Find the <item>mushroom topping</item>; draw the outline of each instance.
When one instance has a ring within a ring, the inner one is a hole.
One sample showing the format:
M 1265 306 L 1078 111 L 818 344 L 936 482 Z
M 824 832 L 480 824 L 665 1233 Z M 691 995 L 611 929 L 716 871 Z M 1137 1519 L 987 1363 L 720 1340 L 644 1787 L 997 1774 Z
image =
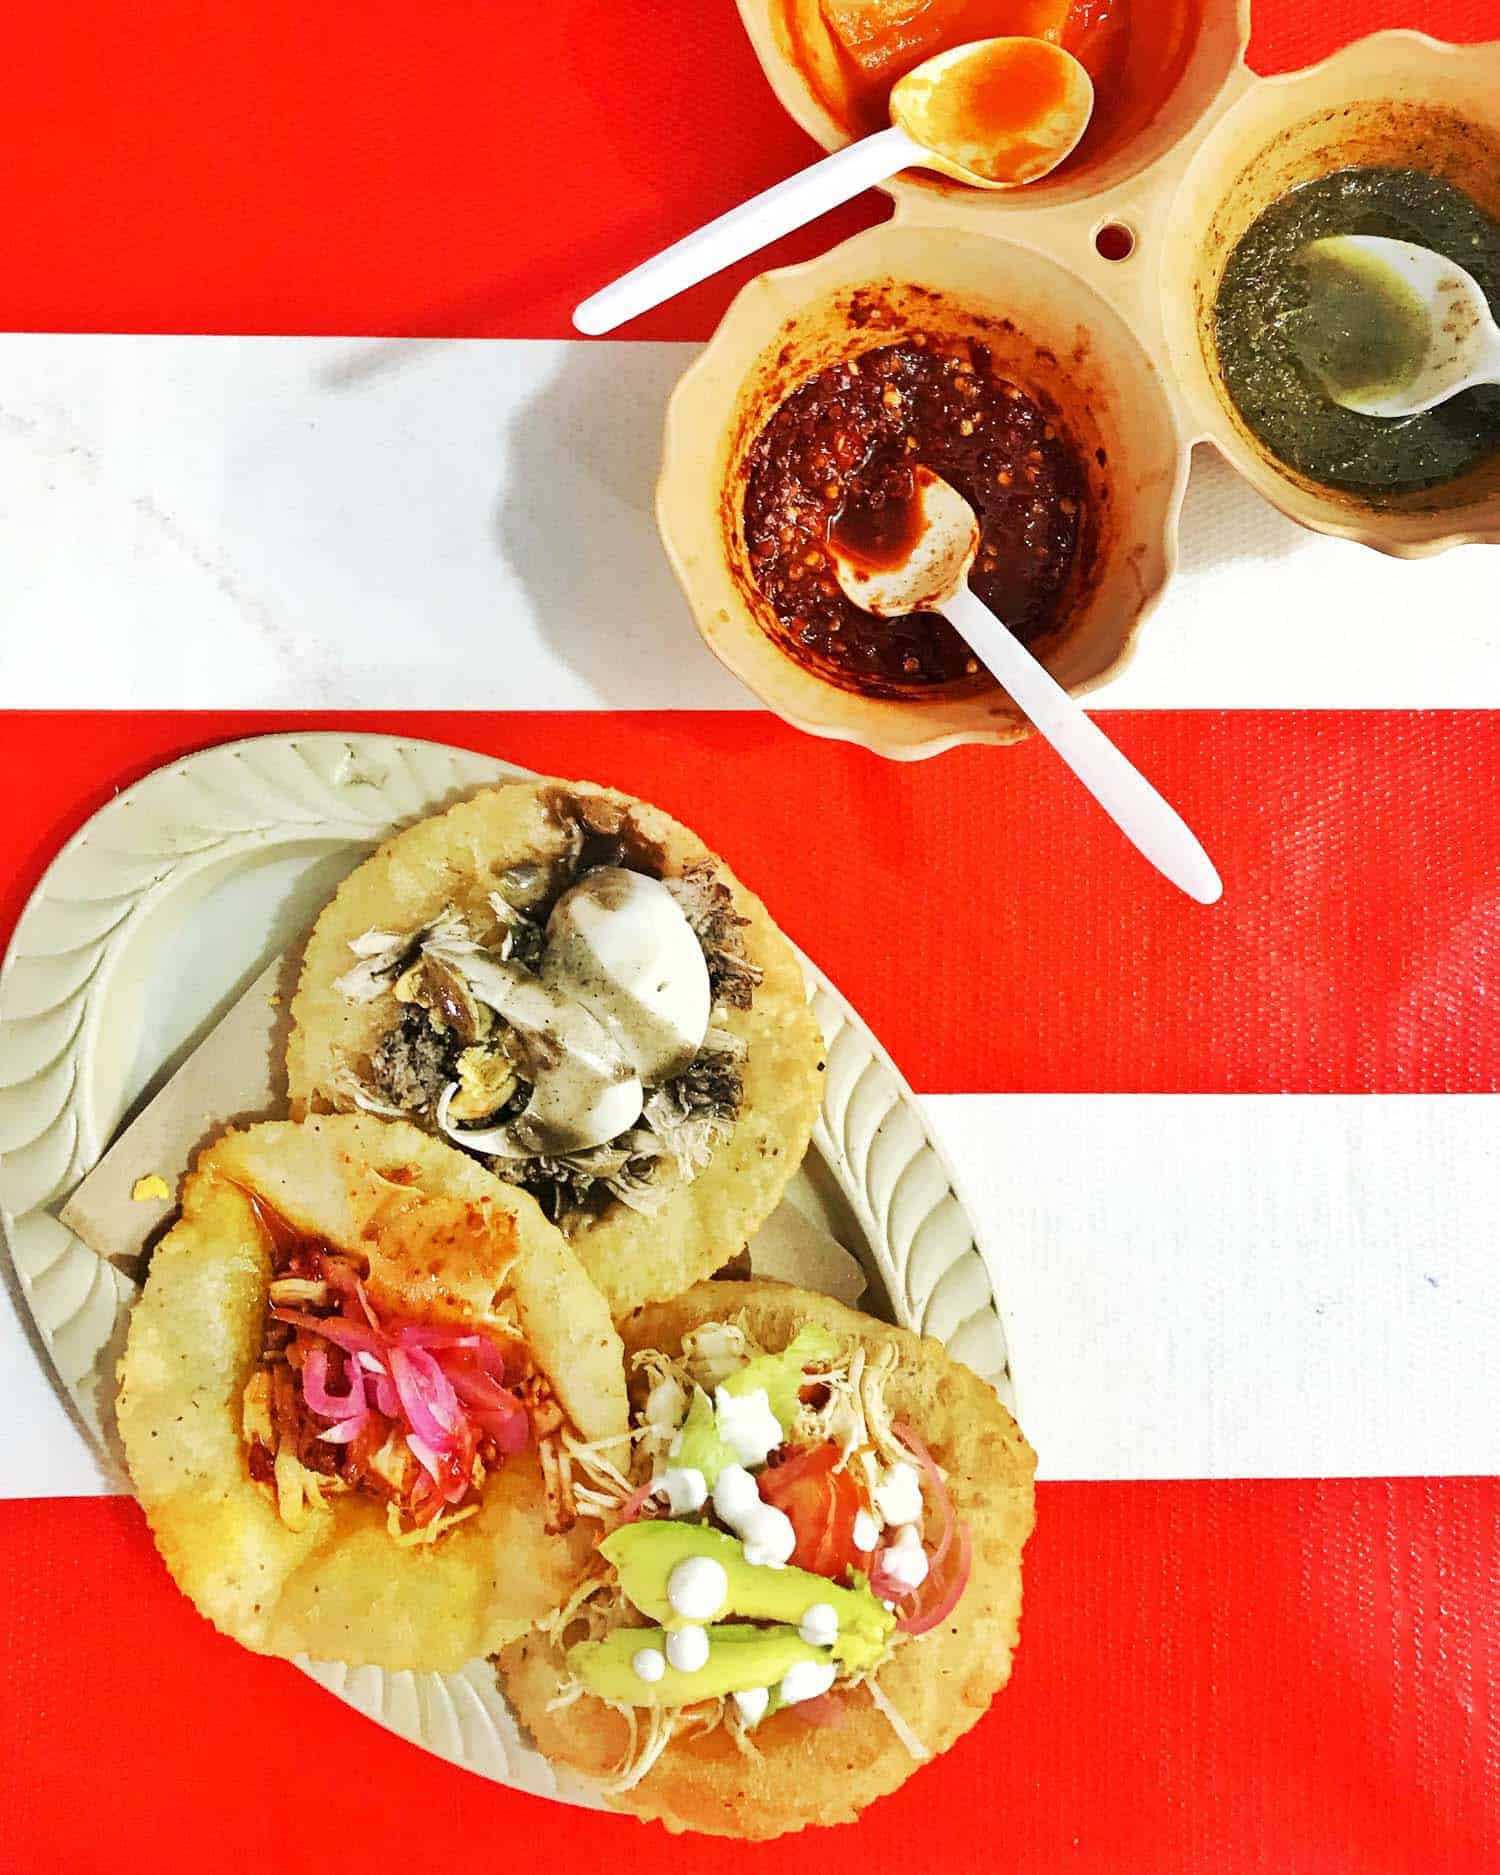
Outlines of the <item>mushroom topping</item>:
M 518 1075 L 506 1052 L 496 1046 L 492 1044 L 467 1047 L 457 1059 L 458 1091 L 449 1099 L 448 1116 L 452 1121 L 470 1125 L 498 1113 L 510 1100 L 518 1089 Z
M 424 952 L 396 981 L 393 991 L 397 1000 L 406 1004 L 417 1004 L 428 1012 L 433 1025 L 441 1032 L 450 1030 L 467 1046 L 484 1037 L 492 1025 L 490 1013 L 477 1002 L 456 965 L 430 952 Z

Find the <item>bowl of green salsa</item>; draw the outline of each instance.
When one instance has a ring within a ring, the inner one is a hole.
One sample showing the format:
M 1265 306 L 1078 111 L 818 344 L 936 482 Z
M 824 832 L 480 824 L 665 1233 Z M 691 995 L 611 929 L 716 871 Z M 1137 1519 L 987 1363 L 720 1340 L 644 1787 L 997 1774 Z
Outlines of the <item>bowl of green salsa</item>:
M 1417 34 L 1393 33 L 1366 39 L 1317 68 L 1256 86 L 1205 139 L 1180 184 L 1162 261 L 1163 313 L 1172 360 L 1194 422 L 1268 498 L 1299 522 L 1405 556 L 1430 552 L 1462 540 L 1500 540 L 1500 387 L 1478 386 L 1427 412 L 1394 420 L 1366 416 L 1342 407 L 1333 393 L 1400 384 L 1427 344 L 1426 314 L 1394 275 L 1342 249 L 1313 246 L 1331 236 L 1378 234 L 1444 253 L 1472 275 L 1500 316 L 1500 46 L 1448 48 Z

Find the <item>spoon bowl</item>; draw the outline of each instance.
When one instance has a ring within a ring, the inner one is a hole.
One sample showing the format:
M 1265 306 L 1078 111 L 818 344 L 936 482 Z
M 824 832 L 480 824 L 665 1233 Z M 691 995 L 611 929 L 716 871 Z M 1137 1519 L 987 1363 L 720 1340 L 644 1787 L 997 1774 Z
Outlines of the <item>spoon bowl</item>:
M 1482 287 L 1463 267 L 1435 250 L 1401 240 L 1365 235 L 1340 235 L 1310 242 L 1300 258 L 1310 283 L 1304 363 L 1319 378 L 1332 401 L 1363 415 L 1394 420 L 1422 413 L 1471 387 L 1500 381 L 1500 332 Z
M 913 470 L 913 495 L 909 502 L 887 502 L 879 507 L 847 505 L 829 526 L 828 545 L 837 579 L 852 603 L 877 616 L 897 616 L 934 609 L 963 583 L 978 551 L 981 533 L 974 511 L 956 488 L 920 464 Z
M 1092 79 L 1077 58 L 1050 42 L 1028 37 L 1001 37 L 966 43 L 929 58 L 897 82 L 890 96 L 891 119 L 924 153 L 913 162 L 976 188 L 995 190 L 1020 187 L 1047 176 L 1071 155 L 1089 127 L 1095 102 Z

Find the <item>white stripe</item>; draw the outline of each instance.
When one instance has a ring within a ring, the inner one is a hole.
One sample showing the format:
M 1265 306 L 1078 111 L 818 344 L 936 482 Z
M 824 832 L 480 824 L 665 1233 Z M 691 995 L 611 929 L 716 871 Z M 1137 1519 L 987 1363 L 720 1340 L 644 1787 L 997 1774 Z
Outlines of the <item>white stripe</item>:
M 0 584 L 0 699 L 10 706 L 158 707 L 737 708 L 747 697 L 700 646 L 656 542 L 651 506 L 664 397 L 695 347 L 622 342 L 396 341 L 11 335 L 0 339 Z M 1183 570 L 1124 677 L 1098 699 L 1102 707 L 1448 707 L 1500 705 L 1500 614 L 1489 601 L 1483 548 L 1407 564 L 1304 534 L 1256 498 L 1216 458 L 1200 451 L 1183 518 Z
M 927 1103 L 986 1231 L 1010 1337 L 1021 1416 L 1047 1478 L 1082 1479 L 1495 1473 L 1500 1470 L 1500 1400 L 1495 1359 L 1500 1336 L 1500 1107 L 1492 1096 L 971 1096 L 936 1097 Z
M 1496 1473 L 1500 1467 L 1495 1359 L 1500 1336 L 1500 1268 L 1494 1223 L 1500 1215 L 1500 1108 L 1491 1096 L 963 1096 L 931 1097 L 927 1103 L 988 1242 L 1009 1330 L 1021 1415 L 1049 1479 L 1094 1479 Z M 0 1446 L 0 1495 L 89 1494 L 109 1487 L 38 1370 L 14 1316 L 0 1296 L 0 1420 L 12 1434 Z
M 3 1279 L 0 1283 L 0 1424 L 6 1433 L 0 1444 L 0 1499 L 105 1495 L 123 1489 L 72 1418 L 60 1386 L 55 1383 L 46 1353 L 32 1333 L 29 1315 L 23 1326 L 9 1261 L 0 1249 Z

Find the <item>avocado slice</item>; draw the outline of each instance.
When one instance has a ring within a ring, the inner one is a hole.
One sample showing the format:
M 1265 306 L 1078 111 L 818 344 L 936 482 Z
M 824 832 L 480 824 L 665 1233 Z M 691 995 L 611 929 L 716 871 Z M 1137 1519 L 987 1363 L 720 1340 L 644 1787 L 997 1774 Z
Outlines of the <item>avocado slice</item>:
M 695 1388 L 688 1414 L 672 1445 L 669 1462 L 675 1468 L 691 1468 L 701 1471 L 710 1492 L 725 1466 L 735 1462 L 734 1455 L 720 1437 L 712 1402 L 705 1392 Z
M 668 1583 L 674 1569 L 689 1557 L 707 1557 L 721 1564 L 729 1583 L 724 1612 L 746 1618 L 789 1623 L 794 1633 L 809 1608 L 820 1602 L 832 1605 L 839 1619 L 839 1634 L 831 1649 L 832 1658 L 847 1670 L 857 1671 L 878 1659 L 894 1626 L 894 1617 L 871 1592 L 862 1577 L 853 1588 L 840 1587 L 824 1577 L 795 1567 L 773 1568 L 746 1563 L 740 1541 L 706 1525 L 661 1518 L 620 1527 L 599 1545 L 600 1551 L 615 1567 L 623 1594 L 643 1614 L 667 1628 L 685 1626 L 668 1601 Z M 828 1657 L 817 1649 L 813 1657 Z
M 814 1323 L 802 1327 L 782 1353 L 756 1356 L 722 1383 L 725 1392 L 734 1396 L 745 1396 L 759 1388 L 765 1388 L 770 1406 L 784 1433 L 790 1431 L 800 1404 L 799 1396 L 806 1368 L 815 1363 L 830 1361 L 838 1354 L 840 1343 L 829 1331 Z
M 660 1680 L 644 1681 L 634 1671 L 633 1658 L 644 1649 L 665 1650 L 666 1633 L 659 1627 L 619 1627 L 601 1641 L 576 1643 L 567 1653 L 568 1667 L 589 1692 L 618 1704 L 653 1707 L 678 1707 L 760 1687 L 775 1688 L 793 1664 L 827 1659 L 824 1651 L 803 1641 L 794 1628 L 783 1626 L 762 1627 L 725 1623 L 709 1628 L 709 1658 L 703 1667 L 689 1674 L 665 1665 Z
M 757 1356 L 722 1382 L 725 1393 L 741 1398 L 763 1387 L 770 1408 L 784 1434 L 790 1431 L 797 1414 L 805 1370 L 810 1364 L 834 1359 L 841 1344 L 827 1330 L 812 1324 L 802 1327 L 783 1353 Z M 723 1468 L 737 1460 L 720 1436 L 712 1400 L 702 1388 L 695 1388 L 688 1413 L 672 1445 L 669 1462 L 676 1468 L 700 1470 L 710 1492 Z

